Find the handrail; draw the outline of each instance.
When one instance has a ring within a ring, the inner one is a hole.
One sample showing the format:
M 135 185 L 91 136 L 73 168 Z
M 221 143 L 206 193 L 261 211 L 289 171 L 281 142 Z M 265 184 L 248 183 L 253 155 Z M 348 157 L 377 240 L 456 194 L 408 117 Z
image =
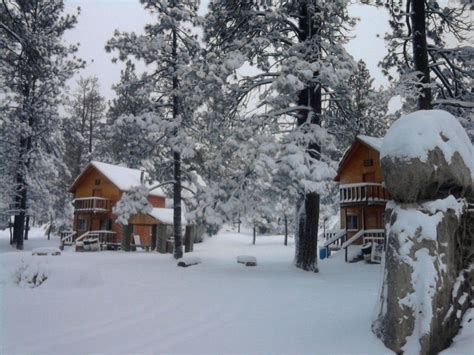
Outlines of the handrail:
M 346 248 L 352 244 L 354 242 L 363 236 L 367 234 L 371 235 L 380 234 L 384 234 L 386 230 L 380 229 L 374 229 L 366 230 L 362 229 L 359 231 L 342 245 L 342 248 Z M 376 238 L 378 239 L 383 237 L 366 237 L 369 238 Z
M 101 235 L 115 235 L 116 233 L 116 232 L 108 230 L 94 230 L 92 231 L 88 231 L 84 233 L 76 239 L 76 243 L 77 241 L 81 241 L 87 237 L 96 237 L 100 239 Z
M 323 245 L 323 247 L 327 247 L 332 244 L 336 242 L 340 239 L 344 237 L 347 233 L 348 232 L 344 229 L 337 229 L 339 230 L 335 230 L 327 231 L 326 234 L 335 234 L 327 240 L 326 241 Z
M 378 186 L 383 187 L 385 186 L 381 183 L 367 182 L 361 182 L 363 183 L 358 183 L 340 184 L 339 187 L 342 188 L 358 187 L 369 186 Z
M 361 230 L 358 232 L 352 237 L 344 243 L 343 244 L 341 247 L 342 248 L 346 248 L 350 245 L 355 241 L 357 240 L 364 234 L 365 230 Z
M 111 207 L 111 199 L 107 198 L 93 196 L 91 197 L 83 197 L 77 198 L 73 200 L 74 208 L 76 212 L 83 211 L 102 212 L 106 212 L 110 211 Z
M 74 240 L 74 236 L 78 233 L 74 231 L 66 231 L 60 233 L 60 245 L 63 246 L 67 244 L 65 243 L 70 243 L 72 246 L 72 244 Z
M 76 198 L 72 201 L 75 202 L 73 201 L 90 200 L 102 200 L 106 201 L 107 200 L 111 200 L 108 198 L 94 196 L 90 196 L 92 197 L 84 197 Z
M 339 186 L 340 203 L 370 203 L 368 202 L 376 203 L 386 201 L 390 198 L 390 194 L 385 188 L 383 184 L 379 183 L 364 182 L 364 183 L 343 184 Z

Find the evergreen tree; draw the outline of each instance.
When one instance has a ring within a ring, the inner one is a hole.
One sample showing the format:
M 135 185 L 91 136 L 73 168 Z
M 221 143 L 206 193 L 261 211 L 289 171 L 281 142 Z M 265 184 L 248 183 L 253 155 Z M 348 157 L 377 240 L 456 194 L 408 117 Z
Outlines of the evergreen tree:
M 391 90 L 375 89 L 373 85 L 374 80 L 371 76 L 369 71 L 364 61 L 360 60 L 357 64 L 357 69 L 349 78 L 348 82 L 340 84 L 337 90 L 345 93 L 346 100 L 337 103 L 329 102 L 326 110 L 327 114 L 326 123 L 328 130 L 337 138 L 338 146 L 343 151 L 352 143 L 358 134 L 380 137 L 384 135 L 390 121 L 388 112 L 388 102 L 393 94 Z
M 134 120 L 148 134 L 153 133 L 157 138 L 154 143 L 156 155 L 154 159 L 167 156 L 172 157 L 171 161 L 173 174 L 173 193 L 175 258 L 181 258 L 183 254 L 182 239 L 181 208 L 182 160 L 194 156 L 194 142 L 186 131 L 192 128 L 191 124 L 196 106 L 201 104 L 202 98 L 197 95 L 194 89 L 194 77 L 190 71 L 190 64 L 201 49 L 196 35 L 192 34 L 190 28 L 197 20 L 197 11 L 200 1 L 186 0 L 140 0 L 145 8 L 156 16 L 156 23 L 145 25 L 145 33 L 140 35 L 133 33 L 121 33 L 117 31 L 106 47 L 107 51 L 117 50 L 119 54 L 119 59 L 125 61 L 130 57 L 144 61 L 149 67 L 149 71 L 143 75 L 141 79 L 150 103 Z
M 65 82 L 83 63 L 74 58 L 70 59 L 70 55 L 76 52 L 77 47 L 64 45 L 62 35 L 76 24 L 76 15 L 63 15 L 64 3 L 59 0 L 36 0 L 26 1 L 12 0 L 0 3 L 0 47 L 2 51 L 0 58 L 0 71 L 2 95 L 9 105 L 2 108 L 2 121 L 6 122 L 7 129 L 0 132 L 0 141 L 8 147 L 1 150 L 8 152 L 7 168 L 12 174 L 14 190 L 14 207 L 16 211 L 14 222 L 14 238 L 17 249 L 22 249 L 26 217 L 32 190 L 36 191 L 36 197 L 48 202 L 48 174 L 43 173 L 56 169 L 54 162 L 62 156 L 62 135 L 58 130 L 61 126 L 58 111 L 61 90 Z
M 108 129 L 101 148 L 101 155 L 111 162 L 118 164 L 123 164 L 132 168 L 140 168 L 145 160 L 153 154 L 154 146 L 154 134 L 144 130 L 141 126 L 136 124 L 136 119 L 150 107 L 152 103 L 148 94 L 146 85 L 147 75 L 140 79 L 135 72 L 135 65 L 130 61 L 126 61 L 125 69 L 121 71 L 121 75 L 120 82 L 113 86 L 116 96 L 110 103 L 107 115 L 107 125 Z M 131 139 L 131 137 L 140 137 L 140 139 Z
M 229 144 L 237 148 L 243 166 L 227 181 L 228 201 L 223 203 L 226 210 L 237 205 L 235 200 L 244 195 L 250 184 L 267 184 L 274 187 L 278 186 L 283 195 L 290 194 L 289 198 L 300 202 L 295 263 L 304 270 L 317 271 L 317 238 L 320 194 L 327 191 L 328 181 L 332 178 L 334 164 L 328 160 L 328 153 L 334 146 L 323 126 L 325 118 L 325 102 L 342 101 L 345 96 L 344 92 L 336 91 L 339 83 L 346 82 L 355 68 L 355 64 L 342 45 L 348 40 L 344 34 L 354 22 L 347 14 L 348 1 L 340 0 L 331 2 L 278 0 L 272 1 L 222 1 L 216 0 L 211 2 L 206 31 L 206 37 L 213 50 L 221 54 L 224 65 L 233 66 L 237 69 L 246 62 L 254 68 L 253 75 L 241 75 L 237 72 L 230 92 L 234 118 L 234 129 L 239 128 L 234 135 L 236 144 Z M 243 205 L 252 201 L 240 201 Z
M 97 147 L 102 138 L 104 121 L 105 103 L 105 98 L 101 96 L 97 77 L 93 77 L 81 78 L 76 82 L 77 86 L 72 96 L 68 101 L 67 106 L 69 111 L 69 115 L 64 123 L 64 128 L 65 137 L 68 143 L 66 149 L 65 159 L 73 178 L 77 177 L 88 162 L 94 158 Z
M 407 101 L 408 111 L 415 107 L 419 109 L 441 108 L 452 112 L 458 116 L 469 120 L 472 114 L 472 86 L 474 75 L 472 64 L 473 47 L 467 44 L 467 37 L 474 26 L 468 17 L 470 7 L 469 3 L 449 5 L 442 7 L 438 1 L 393 0 L 385 2 L 392 16 L 390 23 L 392 30 L 386 37 L 389 45 L 388 54 L 382 63 L 386 75 L 393 80 L 389 70 L 394 67 L 400 76 L 398 83 L 399 92 Z M 446 39 L 450 36 L 458 43 L 452 47 L 448 46 Z

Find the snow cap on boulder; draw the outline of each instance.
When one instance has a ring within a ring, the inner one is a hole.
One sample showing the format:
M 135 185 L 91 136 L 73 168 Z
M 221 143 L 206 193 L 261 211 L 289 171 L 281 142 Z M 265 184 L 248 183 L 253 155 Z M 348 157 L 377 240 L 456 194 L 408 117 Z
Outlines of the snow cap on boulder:
M 474 158 L 472 145 L 465 131 L 456 118 L 448 112 L 440 110 L 421 110 L 403 116 L 392 125 L 384 138 L 381 149 L 381 164 L 386 186 L 394 200 L 401 202 L 411 202 L 448 197 L 451 193 L 457 197 L 472 191 L 472 186 L 474 179 Z

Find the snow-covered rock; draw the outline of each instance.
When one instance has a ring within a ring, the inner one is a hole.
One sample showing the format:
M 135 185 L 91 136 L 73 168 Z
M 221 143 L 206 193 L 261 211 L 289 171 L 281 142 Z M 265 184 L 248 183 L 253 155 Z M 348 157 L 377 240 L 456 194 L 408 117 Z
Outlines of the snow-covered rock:
M 464 226 L 463 204 L 451 196 L 445 199 L 418 204 L 399 204 L 392 202 L 386 206 L 390 221 L 387 227 L 388 242 L 385 261 L 385 270 L 378 317 L 373 326 L 373 330 L 383 341 L 385 345 L 396 352 L 424 354 L 437 353 L 445 348 L 458 331 L 463 315 L 470 304 L 469 297 L 463 296 L 464 292 L 469 291 L 468 282 L 464 282 L 466 272 L 462 264 L 462 248 L 463 238 L 472 240 L 472 235 L 466 237 Z
M 241 256 L 237 256 L 237 263 L 240 263 L 245 265 L 246 266 L 257 266 L 257 261 L 256 257 L 252 256 L 244 255 L 239 255 Z
M 402 117 L 392 125 L 384 139 L 381 149 L 381 162 L 385 183 L 392 196 L 396 201 L 407 202 L 444 198 L 452 194 L 457 196 L 463 195 L 472 190 L 472 186 L 474 179 L 474 153 L 472 145 L 466 133 L 456 118 L 446 111 L 438 110 L 421 110 Z

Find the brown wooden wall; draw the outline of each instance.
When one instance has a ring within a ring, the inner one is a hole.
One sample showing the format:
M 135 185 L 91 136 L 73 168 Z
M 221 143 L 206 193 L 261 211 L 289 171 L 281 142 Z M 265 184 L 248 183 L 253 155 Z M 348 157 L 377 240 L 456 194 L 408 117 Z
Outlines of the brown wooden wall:
M 75 198 L 89 197 L 93 196 L 107 198 L 111 200 L 111 210 L 122 197 L 122 192 L 102 174 L 95 167 L 91 166 L 82 177 L 78 184 L 74 193 Z M 83 218 L 88 221 L 87 230 L 99 230 L 101 227 L 101 221 L 105 219 L 112 219 L 112 230 L 116 232 L 116 243 L 120 242 L 121 234 L 121 225 L 115 223 L 116 217 L 112 212 L 104 213 L 85 213 L 78 213 L 74 215 L 74 230 L 78 232 L 78 236 L 85 231 L 78 231 L 78 222 L 79 218 Z M 151 225 L 159 222 L 147 215 L 140 214 L 132 217 L 130 221 L 131 224 L 137 224 L 134 228 L 134 234 L 140 235 L 141 243 L 149 245 L 151 242 Z M 165 208 L 165 197 L 149 195 L 148 200 L 153 207 L 160 208 Z M 96 186 L 96 179 L 100 179 L 100 183 Z
M 383 177 L 380 166 L 380 154 L 374 149 L 357 141 L 354 148 L 346 158 L 345 164 L 338 173 L 340 183 L 342 184 L 357 183 L 364 182 L 364 176 L 366 173 L 368 178 L 370 173 L 375 175 L 373 181 L 365 181 L 367 182 L 375 182 L 380 183 L 383 181 Z M 364 160 L 371 159 L 373 160 L 373 166 L 364 166 Z

